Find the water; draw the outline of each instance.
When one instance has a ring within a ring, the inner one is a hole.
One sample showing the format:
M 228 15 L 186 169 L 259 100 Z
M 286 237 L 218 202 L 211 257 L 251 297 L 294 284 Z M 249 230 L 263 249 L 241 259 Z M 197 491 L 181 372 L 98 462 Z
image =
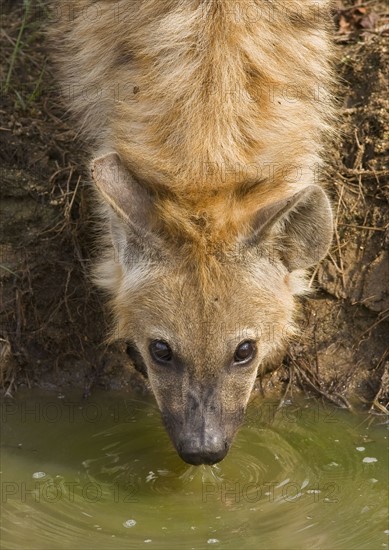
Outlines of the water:
M 250 406 L 245 423 L 228 456 L 220 465 L 195 467 L 183 463 L 174 450 L 161 424 L 158 411 L 153 401 L 110 393 L 96 393 L 87 402 L 70 395 L 28 393 L 3 401 L 1 451 L 2 491 L 1 550 L 24 549 L 140 549 L 206 549 L 213 548 L 240 549 L 372 549 L 387 548 L 389 543 L 388 506 L 388 443 L 386 418 L 355 416 L 346 411 L 320 407 L 312 401 L 289 403 L 276 412 L 276 403 L 268 401 Z

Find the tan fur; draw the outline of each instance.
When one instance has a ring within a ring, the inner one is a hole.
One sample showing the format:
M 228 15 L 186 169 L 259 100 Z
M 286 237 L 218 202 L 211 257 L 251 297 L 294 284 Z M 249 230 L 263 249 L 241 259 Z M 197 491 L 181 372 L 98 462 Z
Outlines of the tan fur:
M 307 292 L 303 269 L 319 261 L 328 248 L 331 237 L 332 217 L 328 200 L 319 188 L 323 145 L 332 125 L 330 50 L 327 34 L 327 0 L 289 0 L 285 3 L 262 0 L 79 0 L 54 3 L 60 18 L 53 31 L 64 94 L 84 136 L 93 144 L 93 173 L 104 220 L 104 254 L 95 271 L 95 281 L 110 294 L 116 321 L 113 337 L 133 340 L 145 361 L 153 390 L 161 409 L 184 410 L 187 395 L 204 380 L 218 379 L 220 400 L 227 411 L 237 411 L 245 408 L 259 364 L 277 351 L 294 332 L 295 296 Z M 188 368 L 179 375 L 161 371 L 151 365 L 147 343 L 156 338 L 169 342 Z M 250 373 L 225 375 L 225 368 L 239 342 L 248 338 L 258 342 L 258 355 Z
M 321 134 L 328 129 L 328 116 L 331 112 L 328 91 L 330 78 L 328 41 L 324 29 L 326 19 L 326 2 L 313 0 L 292 1 L 270 4 L 257 0 L 131 0 L 94 2 L 80 0 L 75 2 L 70 21 L 64 6 L 58 34 L 63 59 L 61 63 L 65 95 L 70 95 L 70 106 L 81 123 L 81 128 L 96 144 L 102 152 L 114 150 L 120 154 L 122 161 L 148 182 L 153 178 L 158 185 L 165 186 L 179 196 L 180 212 L 205 211 L 217 220 L 222 209 L 239 223 L 259 206 L 313 182 L 320 160 Z M 250 182 L 260 184 L 244 198 L 239 208 L 234 208 L 237 193 Z M 164 210 L 168 221 L 176 212 Z

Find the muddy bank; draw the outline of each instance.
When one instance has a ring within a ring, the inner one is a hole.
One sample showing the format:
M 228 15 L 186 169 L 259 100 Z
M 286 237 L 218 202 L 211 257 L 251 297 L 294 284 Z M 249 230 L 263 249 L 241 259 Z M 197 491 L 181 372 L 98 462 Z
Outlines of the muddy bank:
M 1 310 L 0 339 L 3 389 L 11 391 L 22 385 L 58 388 L 72 386 L 87 394 L 95 387 L 118 388 L 130 385 L 143 389 L 143 382 L 133 370 L 121 345 L 107 347 L 103 342 L 109 320 L 102 297 L 88 281 L 87 274 L 94 255 L 93 242 L 94 221 L 85 180 L 84 166 L 87 145 L 79 140 L 66 116 L 66 108 L 60 104 L 45 39 L 48 16 L 43 3 L 2 1 L 2 49 L 0 127 L 2 177 L 1 182 L 1 245 L 0 252 Z M 258 390 L 266 394 L 305 391 L 331 400 L 342 406 L 356 400 L 380 411 L 389 401 L 389 231 L 388 227 L 389 121 L 388 81 L 389 67 L 388 28 L 384 5 L 378 2 L 366 8 L 338 5 L 334 10 L 334 36 L 338 50 L 340 142 L 328 153 L 329 163 L 327 169 L 328 187 L 336 207 L 338 226 L 331 253 L 312 276 L 317 292 L 313 298 L 303 303 L 301 316 L 302 334 L 291 346 L 279 369 L 258 383 Z

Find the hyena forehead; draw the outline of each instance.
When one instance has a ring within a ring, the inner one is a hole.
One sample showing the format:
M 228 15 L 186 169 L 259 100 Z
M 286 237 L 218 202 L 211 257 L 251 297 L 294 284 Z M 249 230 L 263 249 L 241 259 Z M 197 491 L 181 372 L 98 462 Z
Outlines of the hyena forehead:
M 175 263 L 168 267 L 151 268 L 141 283 L 135 287 L 130 284 L 125 284 L 126 292 L 116 300 L 121 336 L 128 339 L 133 333 L 137 339 L 162 339 L 180 346 L 182 342 L 197 340 L 197 342 L 214 340 L 213 336 L 223 336 L 227 331 L 229 341 L 238 343 L 243 339 L 257 339 L 268 324 L 283 326 L 291 323 L 294 309 L 293 296 L 286 277 L 286 270 L 261 260 L 254 266 L 244 268 L 233 263 L 223 265 L 223 270 L 209 268 L 208 273 L 199 273 L 191 263 L 179 266 Z

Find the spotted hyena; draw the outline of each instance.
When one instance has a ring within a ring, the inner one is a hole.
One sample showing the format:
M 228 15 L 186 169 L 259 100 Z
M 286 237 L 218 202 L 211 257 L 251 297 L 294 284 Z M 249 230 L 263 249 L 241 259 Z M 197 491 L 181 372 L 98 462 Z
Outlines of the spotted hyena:
M 165 424 L 179 455 L 191 464 L 216 463 L 224 458 L 243 416 L 256 376 L 295 332 L 296 297 L 308 293 L 306 271 L 325 255 L 331 242 L 333 220 L 330 202 L 320 182 L 323 144 L 331 126 L 331 49 L 327 34 L 328 8 L 326 0 L 294 0 L 271 2 L 267 0 L 78 0 L 55 2 L 54 38 L 64 93 L 86 140 L 91 144 L 91 180 L 99 200 L 102 217 L 102 256 L 94 270 L 94 281 L 109 294 L 115 319 L 114 336 L 127 342 L 131 359 L 148 377 Z

